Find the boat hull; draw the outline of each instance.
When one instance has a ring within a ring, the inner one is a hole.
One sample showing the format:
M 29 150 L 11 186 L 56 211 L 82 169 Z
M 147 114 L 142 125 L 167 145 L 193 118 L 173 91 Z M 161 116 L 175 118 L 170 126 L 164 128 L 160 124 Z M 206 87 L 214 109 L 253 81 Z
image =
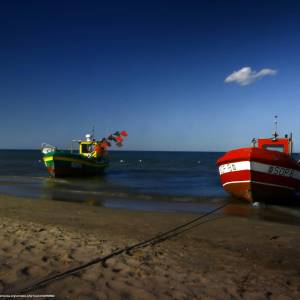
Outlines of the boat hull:
M 295 192 L 299 189 L 300 183 L 300 165 L 288 155 L 277 151 L 255 148 L 242 148 L 227 152 L 225 155 L 218 159 L 217 163 L 219 170 L 221 182 L 225 190 L 233 196 L 242 199 L 252 202 L 258 201 L 269 202 L 284 202 L 289 200 L 293 197 Z
M 66 152 L 56 152 L 52 153 L 44 154 L 43 160 L 51 177 L 62 177 L 85 176 L 93 176 L 98 175 L 103 173 L 108 165 L 108 160 L 101 160 L 86 158 L 79 155 Z

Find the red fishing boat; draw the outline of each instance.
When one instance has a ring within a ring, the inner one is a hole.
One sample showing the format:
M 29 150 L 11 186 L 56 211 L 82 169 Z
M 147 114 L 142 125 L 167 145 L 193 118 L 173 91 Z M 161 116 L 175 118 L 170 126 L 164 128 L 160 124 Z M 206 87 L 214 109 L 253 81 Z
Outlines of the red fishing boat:
M 300 164 L 292 158 L 292 134 L 279 138 L 277 131 L 277 115 L 275 118 L 275 130 L 272 138 L 261 138 L 252 140 L 252 147 L 232 150 L 228 152 L 223 156 L 217 160 L 221 182 L 225 190 L 235 197 L 243 199 L 251 202 L 262 201 L 266 202 L 285 201 L 292 198 L 300 186 Z

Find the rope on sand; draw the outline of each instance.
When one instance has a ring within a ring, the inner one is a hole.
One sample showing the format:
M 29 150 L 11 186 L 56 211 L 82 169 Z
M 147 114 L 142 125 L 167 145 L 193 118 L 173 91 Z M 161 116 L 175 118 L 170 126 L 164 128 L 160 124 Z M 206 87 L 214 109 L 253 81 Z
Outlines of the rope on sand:
M 53 282 L 79 272 L 88 267 L 97 263 L 103 263 L 109 259 L 113 257 L 117 256 L 123 253 L 129 254 L 131 250 L 135 250 L 139 248 L 143 248 L 150 245 L 154 245 L 162 242 L 182 233 L 192 229 L 206 222 L 203 222 L 196 224 L 195 223 L 204 218 L 220 210 L 229 204 L 229 202 L 208 212 L 185 223 L 162 233 L 160 233 L 148 239 L 143 241 L 123 248 L 115 251 L 107 255 L 102 257 L 98 257 L 92 260 L 77 267 L 68 269 L 64 271 L 44 278 L 18 291 L 16 294 L 24 294 L 41 288 Z

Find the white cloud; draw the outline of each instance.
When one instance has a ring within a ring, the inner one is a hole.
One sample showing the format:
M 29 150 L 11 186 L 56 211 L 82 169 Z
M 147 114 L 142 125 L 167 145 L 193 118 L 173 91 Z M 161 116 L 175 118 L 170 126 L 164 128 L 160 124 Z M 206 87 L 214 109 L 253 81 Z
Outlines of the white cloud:
M 248 85 L 256 81 L 257 80 L 262 78 L 266 76 L 273 76 L 277 74 L 277 70 L 269 69 L 268 68 L 262 69 L 258 72 L 255 72 L 257 71 L 251 69 L 251 67 L 243 67 L 243 68 L 237 71 L 235 71 L 227 77 L 226 76 L 225 82 L 228 83 L 234 82 L 242 86 Z

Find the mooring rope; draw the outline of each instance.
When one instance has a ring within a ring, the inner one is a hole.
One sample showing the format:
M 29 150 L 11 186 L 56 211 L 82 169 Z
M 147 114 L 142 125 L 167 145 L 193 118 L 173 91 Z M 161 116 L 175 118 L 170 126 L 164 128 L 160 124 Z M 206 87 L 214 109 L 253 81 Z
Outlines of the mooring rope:
M 187 222 L 169 230 L 165 232 L 156 235 L 148 239 L 143 241 L 123 248 L 115 251 L 107 255 L 102 257 L 98 257 L 92 260 L 77 267 L 71 268 L 64 271 L 47 277 L 36 282 L 16 292 L 16 294 L 24 294 L 41 288 L 53 282 L 79 272 L 88 267 L 97 263 L 104 262 L 113 257 L 125 253 L 129 254 L 131 250 L 135 250 L 139 248 L 143 248 L 150 245 L 154 245 L 160 243 L 189 230 L 190 230 L 202 224 L 207 222 L 207 221 L 196 224 L 195 223 L 200 220 L 220 210 L 229 204 L 229 202 Z M 194 224 L 192 227 L 187 228 L 190 224 Z

